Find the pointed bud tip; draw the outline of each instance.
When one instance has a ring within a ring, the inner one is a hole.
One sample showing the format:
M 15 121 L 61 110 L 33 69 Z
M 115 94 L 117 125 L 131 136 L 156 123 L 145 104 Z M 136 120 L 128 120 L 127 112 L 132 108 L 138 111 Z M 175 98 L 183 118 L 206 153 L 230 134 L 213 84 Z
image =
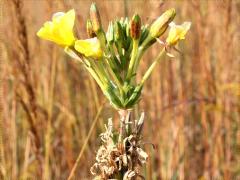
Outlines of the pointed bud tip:
M 176 10 L 173 8 L 172 8 L 168 10 L 167 11 L 166 13 L 170 15 L 172 19 L 176 16 Z
M 132 17 L 132 21 L 136 22 L 140 22 L 141 20 L 140 16 L 137 14 L 136 14 Z
M 90 11 L 97 11 L 97 8 L 96 3 L 92 3 L 90 7 Z
M 101 29 L 102 24 L 101 26 L 101 21 L 100 14 L 97 8 L 96 3 L 92 3 L 90 9 L 90 18 L 92 22 L 93 29 L 96 33 L 97 32 Z
M 173 8 L 170 9 L 166 11 L 171 12 L 175 14 L 176 14 L 176 10 Z
M 176 14 L 176 12 L 174 8 L 172 8 L 166 11 L 159 17 L 153 22 L 150 28 L 150 33 L 153 38 L 156 38 L 160 36 L 165 32 L 167 28 L 169 23 L 173 20 Z

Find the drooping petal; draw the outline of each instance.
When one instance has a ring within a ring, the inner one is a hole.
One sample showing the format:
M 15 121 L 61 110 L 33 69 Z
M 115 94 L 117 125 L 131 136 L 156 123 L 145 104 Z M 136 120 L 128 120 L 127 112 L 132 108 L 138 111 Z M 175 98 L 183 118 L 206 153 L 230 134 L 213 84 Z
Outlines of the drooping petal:
M 75 43 L 75 49 L 79 52 L 87 57 L 100 58 L 102 57 L 103 53 L 101 49 L 99 40 L 96 37 L 94 38 L 83 40 L 77 40 Z
M 185 36 L 189 29 L 190 29 L 191 23 L 189 22 L 185 22 L 181 25 L 177 25 L 173 22 L 169 24 L 170 28 L 170 30 L 167 38 L 166 41 L 168 45 L 173 45 L 177 44 L 179 40 L 185 39 Z

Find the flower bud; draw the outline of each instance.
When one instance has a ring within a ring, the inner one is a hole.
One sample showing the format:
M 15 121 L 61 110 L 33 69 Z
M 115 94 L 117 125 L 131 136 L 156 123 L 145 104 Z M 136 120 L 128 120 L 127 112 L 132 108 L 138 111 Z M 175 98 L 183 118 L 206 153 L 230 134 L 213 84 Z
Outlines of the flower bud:
M 92 24 L 91 20 L 87 20 L 86 27 L 87 33 L 89 38 L 97 37 L 96 36 L 96 35 L 94 31 L 93 30 Z
M 153 22 L 150 28 L 149 34 L 150 32 L 151 37 L 156 38 L 160 36 L 165 32 L 168 27 L 168 25 L 174 18 L 176 14 L 176 13 L 175 9 L 171 8 L 173 9 L 170 9 L 166 11 L 158 18 Z
M 92 3 L 91 7 L 90 8 L 90 18 L 92 22 L 93 31 L 96 33 L 101 29 L 102 25 L 101 26 L 101 21 L 99 12 L 95 3 Z
M 141 21 L 140 16 L 136 14 L 137 15 L 134 15 L 130 23 L 130 36 L 134 39 L 139 39 L 141 32 Z

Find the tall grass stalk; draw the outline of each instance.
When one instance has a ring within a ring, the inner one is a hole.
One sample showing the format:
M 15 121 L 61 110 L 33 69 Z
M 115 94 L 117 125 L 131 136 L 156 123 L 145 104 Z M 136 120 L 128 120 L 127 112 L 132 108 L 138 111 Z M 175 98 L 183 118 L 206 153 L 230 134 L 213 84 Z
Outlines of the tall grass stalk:
M 50 74 L 49 89 L 49 94 L 47 106 L 48 114 L 47 125 L 47 129 L 45 139 L 45 159 L 44 172 L 43 179 L 51 179 L 50 168 L 49 170 L 50 163 L 49 165 L 50 161 L 49 160 L 51 152 L 52 132 L 53 132 L 52 127 L 52 114 L 54 103 L 54 94 L 55 84 L 57 65 L 57 60 L 56 49 L 53 47 L 52 61 Z
M 80 160 L 86 148 L 91 135 L 92 135 L 92 133 L 95 127 L 98 120 L 99 120 L 99 116 L 101 115 L 104 105 L 103 103 L 99 108 L 97 113 L 91 126 L 86 138 L 85 137 L 83 145 L 75 162 L 73 167 L 72 168 L 68 177 L 67 180 L 72 180 L 74 178 L 74 174 L 78 165 L 79 165 Z

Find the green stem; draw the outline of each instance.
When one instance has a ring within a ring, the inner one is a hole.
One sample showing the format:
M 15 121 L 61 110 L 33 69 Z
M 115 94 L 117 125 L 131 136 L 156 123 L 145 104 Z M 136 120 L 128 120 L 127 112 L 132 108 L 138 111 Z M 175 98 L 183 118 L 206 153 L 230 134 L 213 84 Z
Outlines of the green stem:
M 136 60 L 136 62 L 134 66 L 134 73 L 136 73 L 136 71 L 139 65 L 141 59 L 143 55 L 147 48 L 149 48 L 151 44 L 153 44 L 155 40 L 149 35 L 140 46 L 139 46 L 137 55 Z
M 118 87 L 120 91 L 121 95 L 123 95 L 122 92 L 123 94 L 122 86 L 119 80 L 114 72 L 110 66 L 108 62 L 105 61 L 105 59 L 101 61 L 100 60 L 99 65 L 102 71 L 104 71 L 105 76 L 109 77 L 109 75 L 105 72 L 104 68 L 107 68 L 107 72 L 109 72 L 111 77 L 113 78 L 113 82 L 116 83 L 116 84 Z
M 116 56 L 113 48 L 111 44 L 109 47 L 109 55 L 113 58 L 110 59 L 109 64 L 113 67 L 111 68 L 115 67 L 115 70 L 116 68 L 119 72 L 119 68 L 121 65 L 117 57 Z
M 109 82 L 108 76 L 103 68 L 102 66 L 101 68 L 100 62 L 94 62 L 97 60 L 91 59 L 90 58 L 89 62 L 92 67 L 99 77 L 100 79 L 103 83 L 104 84 L 108 84 Z
M 92 68 L 90 63 L 89 61 L 83 58 L 82 58 L 79 56 L 82 60 L 84 63 L 84 65 L 89 72 L 95 80 L 102 90 L 103 91 L 104 91 L 108 88 L 107 87 L 104 83 L 99 77 L 98 73 Z M 86 60 L 88 63 L 85 62 Z M 88 65 L 89 64 L 90 64 L 90 66 Z
M 136 56 L 136 61 L 134 65 L 133 72 L 134 73 L 136 73 L 138 67 L 140 62 L 140 58 L 141 59 L 144 52 L 143 46 L 142 48 L 141 45 L 138 49 L 138 52 Z
M 108 83 L 110 81 L 109 76 L 109 75 L 105 69 L 102 63 L 103 60 L 98 60 L 100 61 L 93 60 L 93 64 L 95 64 L 98 72 L 102 78 L 103 78 L 106 83 Z
M 122 92 L 123 94 L 123 90 L 122 85 L 118 78 L 113 70 L 110 66 L 110 65 L 107 61 L 103 61 L 104 64 L 108 71 L 112 77 L 114 82 L 115 82 L 118 87 L 120 91 L 121 95 L 123 95 Z
M 103 91 L 108 87 L 106 86 L 104 86 L 104 82 L 100 79 L 98 74 L 97 74 L 96 70 L 95 70 L 91 67 L 92 65 L 89 60 L 85 59 L 78 51 L 76 51 L 74 47 L 69 47 L 79 58 L 79 62 L 83 63 L 86 68 L 92 76 L 96 81 L 100 87 Z
M 138 48 L 138 43 L 139 41 L 137 40 L 133 40 L 133 46 L 132 53 L 131 57 L 128 71 L 126 79 L 129 80 L 130 80 L 132 75 L 133 75 L 133 70 L 137 54 Z
M 104 91 L 108 88 L 105 86 L 104 85 L 100 79 L 97 74 L 92 68 L 85 66 L 86 68 L 92 76 L 96 81 L 102 90 Z
M 156 66 L 161 58 L 165 53 L 166 52 L 165 49 L 164 47 L 155 59 L 154 61 L 148 69 L 144 75 L 142 79 L 140 84 L 143 85 L 146 80 L 148 79 L 151 74 L 153 70 Z

